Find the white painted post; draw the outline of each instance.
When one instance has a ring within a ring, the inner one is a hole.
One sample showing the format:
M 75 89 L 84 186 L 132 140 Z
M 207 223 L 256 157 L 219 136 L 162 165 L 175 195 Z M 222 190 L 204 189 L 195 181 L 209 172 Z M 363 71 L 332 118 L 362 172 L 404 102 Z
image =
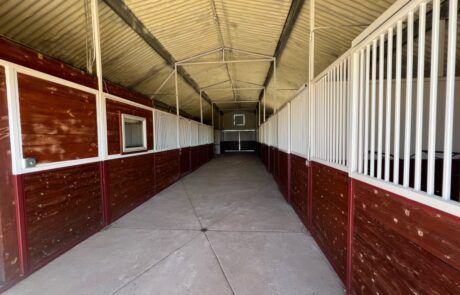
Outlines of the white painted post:
M 423 95 L 424 85 L 424 73 L 425 51 L 425 42 L 426 20 L 426 3 L 424 2 L 420 4 L 419 17 L 419 34 L 418 53 L 417 94 L 416 122 L 415 162 L 415 172 L 414 190 L 421 190 L 421 176 L 422 148 L 423 124 L 423 103 L 424 99 Z
M 412 98 L 413 62 L 413 44 L 414 16 L 414 12 L 410 11 L 408 14 L 407 27 L 407 47 L 406 86 L 406 102 L 405 125 L 404 154 L 404 164 L 403 187 L 409 187 L 410 167 L 411 136 L 412 109 Z
M 443 177 L 442 194 L 442 198 L 445 200 L 450 200 L 451 188 L 451 178 L 452 156 L 453 134 L 454 111 L 455 89 L 455 81 L 456 51 L 457 27 L 457 8 L 458 4 L 457 0 L 452 0 L 449 2 L 450 8 L 449 6 L 448 43 L 446 83 L 446 97 L 445 120 L 444 143 Z
M 396 74 L 395 97 L 395 115 L 394 138 L 394 151 L 393 182 L 395 184 L 399 184 L 400 150 L 400 137 L 401 97 L 401 87 L 402 55 L 402 21 L 398 21 L 397 25 L 396 40 Z
M 388 182 L 390 178 L 391 142 L 391 131 L 392 109 L 392 78 L 393 48 L 393 28 L 388 29 L 387 52 L 387 75 L 386 80 L 387 84 L 386 103 L 385 133 L 385 155 L 384 180 Z M 398 160 L 395 158 L 394 162 Z

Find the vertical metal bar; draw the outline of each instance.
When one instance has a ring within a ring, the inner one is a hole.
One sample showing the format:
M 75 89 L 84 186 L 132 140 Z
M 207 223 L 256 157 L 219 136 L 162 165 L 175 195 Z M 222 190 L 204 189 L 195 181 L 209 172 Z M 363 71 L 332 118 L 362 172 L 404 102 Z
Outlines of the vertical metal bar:
M 457 8 L 458 4 L 457 0 L 451 0 L 449 3 L 449 13 L 448 36 L 447 71 L 446 76 L 446 101 L 445 114 L 444 147 L 443 172 L 442 197 L 445 200 L 451 200 L 451 180 L 453 133 L 454 111 L 455 89 L 455 77 L 456 55 L 457 27 Z
M 415 176 L 414 185 L 414 189 L 419 190 L 421 189 L 421 181 L 422 147 L 423 125 L 423 104 L 424 96 L 423 98 L 424 82 L 424 73 L 425 51 L 425 42 L 426 20 L 426 3 L 424 2 L 420 4 L 419 19 L 419 33 L 418 40 L 419 38 L 418 50 L 417 95 L 416 119 L 415 158 L 415 171 L 414 169 Z
M 438 67 L 437 63 L 439 63 L 439 29 L 440 7 L 440 0 L 433 0 L 432 5 L 433 5 L 432 16 L 432 27 L 431 34 L 432 38 L 431 43 L 431 68 L 430 91 L 429 114 L 428 141 L 428 152 L 427 175 L 427 194 L 432 195 L 434 194 L 435 178 L 434 180 L 435 168 L 436 135 L 437 106 L 438 92 Z
M 383 94 L 384 86 L 384 53 L 385 49 L 384 46 L 385 38 L 384 34 L 380 35 L 379 58 L 379 84 L 378 107 L 378 115 L 377 152 L 377 178 L 381 180 L 382 174 L 382 154 L 383 148 L 382 144 L 383 138 L 383 108 L 384 92 Z
M 359 94 L 358 111 L 358 115 L 357 113 L 359 119 L 358 124 L 358 155 L 357 159 L 358 163 L 357 168 L 358 173 L 363 173 L 363 117 L 364 105 L 363 107 L 364 101 L 364 73 L 365 75 L 364 68 L 364 48 L 359 53 Z M 352 95 L 351 100 L 354 96 Z M 351 119 L 353 119 L 353 115 L 352 117 Z M 355 62 L 358 63 L 358 61 Z
M 395 113 L 394 140 L 394 148 L 393 184 L 399 184 L 400 145 L 400 136 L 401 96 L 401 90 L 402 52 L 402 21 L 398 21 L 397 25 L 396 40 L 396 74 L 395 97 Z
M 314 126 L 316 126 L 316 114 L 313 108 L 315 105 L 316 89 L 316 85 L 313 81 L 314 77 L 314 55 L 315 49 L 314 45 L 315 37 L 314 33 L 315 17 L 315 0 L 310 0 L 310 19 L 309 28 L 310 32 L 309 49 L 309 68 L 308 85 L 309 101 L 308 99 L 309 107 L 309 111 L 306 115 L 310 123 L 309 125 L 310 130 L 309 135 L 305 140 L 307 140 L 307 147 L 310 147 L 307 155 L 307 159 L 310 159 L 310 155 L 316 152 L 317 149 L 312 147 L 316 146 L 316 139 L 314 144 L 312 144 L 312 139 L 315 135 Z
M 367 45 L 366 49 L 365 84 L 365 108 L 364 131 L 364 168 L 363 172 L 366 176 L 368 174 L 369 150 L 369 105 L 370 75 L 370 45 Z
M 177 145 L 179 149 L 180 147 L 180 140 L 179 115 L 179 97 L 178 84 L 178 80 L 177 65 L 175 65 L 175 82 L 176 100 L 176 123 L 177 141 Z
M 347 138 L 352 134 L 347 132 L 350 131 L 349 125 L 351 121 L 349 121 L 349 115 L 352 110 L 353 105 L 352 104 L 353 102 L 351 97 L 352 93 L 353 82 L 352 69 L 352 54 L 347 59 L 347 67 L 346 78 L 347 76 L 346 83 L 344 85 L 346 91 L 345 92 L 344 110 L 343 111 L 344 115 L 343 126 L 343 134 L 345 135 L 343 138 L 343 145 L 344 165 L 348 166 L 350 158 L 348 152 L 352 151 L 348 149 Z
M 377 39 L 373 41 L 372 56 L 372 79 L 371 102 L 371 131 L 370 154 L 370 176 L 375 178 L 375 136 L 376 102 L 376 83 L 377 53 Z
M 330 113 L 331 105 L 331 93 L 332 95 L 331 86 L 331 74 L 329 71 L 327 77 L 328 77 L 327 94 L 327 104 L 326 111 L 327 127 L 326 131 L 327 137 L 327 161 L 330 161 L 331 157 L 331 151 L 330 153 L 331 145 L 331 117 Z
M 364 50 L 359 51 L 351 55 L 351 78 L 349 75 L 348 80 L 352 82 L 351 89 L 351 95 L 349 96 L 351 100 L 350 113 L 350 136 L 351 138 L 349 142 L 350 149 L 349 166 L 349 173 L 357 172 L 358 167 L 357 159 L 362 157 L 358 152 L 360 143 L 359 139 L 361 131 L 359 125 L 362 125 L 362 107 L 360 110 L 360 104 L 362 106 L 363 82 L 363 74 L 364 70 L 363 66 L 364 60 Z M 361 123 L 357 122 L 361 120 Z
M 214 103 L 211 103 L 211 110 L 212 124 L 213 129 L 214 127 Z
M 260 128 L 261 122 L 261 104 L 259 100 L 258 105 L 258 125 Z M 220 128 L 220 118 L 219 119 L 219 130 Z M 219 115 L 220 116 L 220 112 Z
M 263 93 L 263 121 L 265 124 L 266 120 L 266 89 L 264 86 Z
M 403 184 L 404 188 L 409 186 L 410 169 L 411 136 L 412 108 L 412 92 L 413 70 L 413 50 L 414 12 L 410 11 L 408 14 L 407 25 L 407 50 L 406 83 L 406 96 L 405 119 L 405 127 L 404 150 L 404 161 Z
M 103 88 L 102 58 L 101 55 L 100 27 L 99 18 L 99 9 L 97 0 L 91 0 L 91 11 L 93 34 L 94 44 L 94 48 L 96 60 L 96 70 L 98 86 L 98 93 L 97 97 L 98 105 L 98 118 L 97 122 L 98 128 L 98 154 L 101 159 L 106 159 L 108 154 L 107 145 L 107 139 L 106 132 L 107 134 L 106 119 L 106 103 Z
M 202 91 L 200 88 L 200 94 L 199 92 L 200 98 L 200 121 L 203 125 L 203 110 L 202 99 L 203 101 L 202 95 Z
M 388 29 L 387 52 L 387 75 L 386 79 L 387 85 L 386 102 L 385 135 L 385 165 L 384 180 L 388 182 L 390 178 L 390 172 L 391 140 L 391 133 L 392 111 L 392 78 L 393 48 L 393 28 Z
M 342 151 L 342 134 L 341 123 L 343 119 L 344 114 L 341 111 L 343 104 L 344 98 L 344 94 L 342 90 L 343 82 L 342 68 L 339 64 L 336 68 L 338 74 L 337 75 L 337 81 L 336 85 L 337 89 L 337 98 L 338 102 L 337 106 L 337 110 L 336 131 L 336 147 L 337 145 L 336 152 L 336 163 L 341 164 L 343 159 L 341 151 Z
M 330 127 L 331 135 L 331 156 L 330 158 L 331 162 L 335 163 L 336 161 L 335 153 L 336 151 L 336 134 L 337 130 L 336 130 L 337 110 L 337 103 L 338 103 L 336 90 L 338 89 L 337 84 L 336 66 L 331 71 L 331 75 L 332 79 L 331 86 L 332 93 L 331 94 L 331 110 L 330 112 L 331 116 L 330 121 L 331 119 L 331 129 Z

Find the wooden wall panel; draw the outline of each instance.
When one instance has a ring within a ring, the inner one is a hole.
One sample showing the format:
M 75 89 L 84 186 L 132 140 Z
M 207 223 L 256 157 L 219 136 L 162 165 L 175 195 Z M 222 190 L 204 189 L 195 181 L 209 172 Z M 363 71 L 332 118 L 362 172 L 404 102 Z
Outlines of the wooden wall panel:
M 153 100 L 141 94 L 108 81 L 104 81 L 104 90 L 105 92 L 125 99 L 144 105 L 149 107 L 153 107 Z
M 128 157 L 107 161 L 108 170 L 109 198 L 112 221 L 120 217 L 147 200 L 155 194 L 154 153 L 145 155 Z
M 122 150 L 121 143 L 121 114 L 127 114 L 146 118 L 147 130 L 147 146 L 149 150 L 153 149 L 153 117 L 152 111 L 140 108 L 109 99 L 107 99 L 107 129 L 108 151 L 110 155 L 116 154 L 120 154 Z
M 180 175 L 183 176 L 191 171 L 191 157 L 190 159 L 191 153 L 191 148 L 189 147 L 187 148 L 182 148 L 180 152 Z
M 6 282 L 18 277 L 20 273 L 19 251 L 17 237 L 16 221 L 15 192 L 14 181 L 12 173 L 11 153 L 7 102 L 5 72 L 4 67 L 0 66 L 0 161 L 1 165 L 0 174 L 0 261 L 0 286 Z
M 199 146 L 195 146 L 191 147 L 191 165 L 192 171 L 196 170 L 200 165 L 199 158 Z
M 280 150 L 278 150 L 278 178 L 278 185 L 279 183 L 281 193 L 284 195 L 285 199 L 289 202 L 289 173 L 290 175 L 289 166 L 289 154 L 286 153 Z
M 460 294 L 460 219 L 447 214 L 414 202 L 359 181 L 353 180 L 354 194 L 353 264 L 352 280 L 353 294 Z
M 179 179 L 180 173 L 180 159 L 179 150 L 171 150 L 167 151 L 161 152 L 155 154 L 155 174 L 156 186 L 155 190 L 157 193 L 161 191 Z
M 97 131 L 96 104 L 95 95 L 58 84 L 23 74 L 18 74 L 18 81 L 23 149 L 24 157 L 35 157 L 38 163 L 44 163 L 93 157 L 98 156 Z
M 97 80 L 95 76 L 90 75 L 79 69 L 66 64 L 56 59 L 44 55 L 36 51 L 0 36 L 0 59 L 8 61 L 51 75 L 79 84 L 97 89 Z
M 290 193 L 291 199 L 291 203 L 294 209 L 301 220 L 306 227 L 308 223 L 308 174 L 309 170 L 305 159 L 296 155 L 291 154 L 291 167 L 290 165 L 291 173 Z
M 58 254 L 84 237 L 101 228 L 102 224 L 101 199 L 101 183 L 98 163 L 84 165 L 27 174 L 23 176 L 23 185 L 29 260 L 30 265 L 32 269 L 36 268 L 53 256 Z
M 343 282 L 345 282 L 346 276 L 347 231 L 348 223 L 348 185 L 349 179 L 347 173 L 335 169 L 315 162 L 313 162 L 311 171 L 313 179 L 312 196 L 312 234 L 327 257 Z

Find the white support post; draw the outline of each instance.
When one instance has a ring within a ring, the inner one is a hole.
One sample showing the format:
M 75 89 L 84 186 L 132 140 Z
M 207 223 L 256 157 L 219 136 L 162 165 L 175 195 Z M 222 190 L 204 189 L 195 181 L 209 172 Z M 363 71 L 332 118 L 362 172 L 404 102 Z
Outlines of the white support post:
M 202 102 L 203 98 L 202 95 L 202 91 L 200 88 L 200 94 L 199 92 L 200 98 L 200 121 L 203 125 L 203 106 Z
M 365 104 L 364 119 L 364 146 L 363 150 L 364 156 L 364 162 L 363 173 L 368 176 L 369 168 L 369 120 L 370 98 L 369 96 L 370 92 L 370 52 L 371 48 L 370 45 L 367 45 L 366 50 L 366 54 L 365 77 L 365 81 L 364 79 L 365 87 L 365 99 L 364 106 Z
M 454 112 L 455 90 L 455 82 L 456 52 L 457 30 L 457 8 L 458 4 L 457 0 L 453 0 L 449 2 L 448 47 L 447 59 L 446 88 L 445 124 L 444 139 L 444 149 L 443 172 L 442 197 L 445 200 L 451 200 L 451 180 L 453 133 Z
M 370 113 L 371 121 L 371 126 L 370 159 L 370 176 L 375 178 L 375 136 L 376 102 L 376 80 L 377 58 L 377 39 L 374 39 L 372 47 L 372 80 L 371 103 L 371 115 Z
M 176 122 L 177 140 L 177 147 L 180 148 L 180 137 L 179 116 L 179 97 L 178 84 L 178 80 L 177 65 L 175 65 L 175 82 L 176 100 Z
M 309 105 L 309 111 L 306 115 L 310 123 L 309 126 L 309 130 L 310 130 L 308 138 L 304 139 L 307 141 L 307 147 L 309 147 L 309 151 L 307 154 L 307 158 L 310 159 L 313 154 L 317 152 L 317 142 L 313 140 L 316 135 L 316 127 L 318 123 L 316 117 L 315 108 L 317 104 L 315 104 L 316 88 L 313 83 L 314 75 L 314 58 L 315 48 L 314 44 L 315 38 L 314 34 L 315 18 L 315 0 L 310 0 L 310 18 L 309 29 L 310 33 L 309 44 L 309 58 L 308 81 L 308 95 L 309 101 L 307 102 Z
M 415 172 L 414 189 L 417 190 L 421 190 L 422 150 L 423 122 L 424 80 L 425 47 L 426 16 L 426 3 L 424 2 L 420 4 L 419 19 L 418 52 L 417 81 L 417 96 L 416 119 L 416 129 L 415 148 L 415 165 L 414 174 Z
M 261 122 L 261 104 L 259 100 L 258 105 L 258 125 L 260 128 Z
M 385 38 L 384 34 L 380 34 L 379 55 L 379 81 L 378 104 L 378 122 L 377 145 L 377 178 L 380 179 L 382 178 L 382 156 L 383 148 L 382 144 L 383 140 L 383 109 L 384 91 L 383 93 L 384 87 L 384 54 L 385 49 L 384 46 Z
M 428 141 L 428 152 L 427 175 L 427 195 L 434 195 L 435 179 L 434 180 L 435 172 L 435 164 L 436 142 L 437 98 L 438 100 L 438 74 L 439 66 L 431 66 L 430 92 L 429 111 Z M 432 63 L 439 62 L 439 32 L 440 4 L 440 0 L 433 0 L 432 21 L 431 59 Z M 444 51 L 440 54 L 444 55 Z
M 99 20 L 99 15 L 98 0 L 91 0 L 91 11 L 93 34 L 94 44 L 94 48 L 96 59 L 96 71 L 98 84 L 97 105 L 97 117 L 98 139 L 98 152 L 99 156 L 102 160 L 106 160 L 108 153 L 107 146 L 106 107 L 106 103 L 103 88 L 102 64 L 101 53 L 100 31 Z
M 23 152 L 22 141 L 21 135 L 22 135 L 21 127 L 20 110 L 18 93 L 18 89 L 17 74 L 15 70 L 12 66 L 8 65 L 9 66 L 5 66 L 5 75 L 7 102 L 8 118 L 10 138 L 11 151 L 12 163 L 12 173 L 15 175 L 19 174 L 22 167 Z
M 351 114 L 350 118 L 351 126 L 350 130 L 351 134 L 351 138 L 348 144 L 350 148 L 349 151 L 349 174 L 356 172 L 358 168 L 358 162 L 357 154 L 358 150 L 359 122 L 358 124 L 359 116 L 359 103 L 360 97 L 359 93 L 363 91 L 360 90 L 360 82 L 358 78 L 359 76 L 360 60 L 360 54 L 362 57 L 363 53 L 356 52 L 352 55 L 351 76 L 347 78 L 352 81 L 351 90 Z
M 263 91 L 263 121 L 265 124 L 266 120 L 266 88 L 264 88 Z
M 403 186 L 407 188 L 409 186 L 410 168 L 411 139 L 412 106 L 412 97 L 413 89 L 412 91 L 413 69 L 413 49 L 414 13 L 413 11 L 410 11 L 408 15 L 407 26 L 407 63 L 406 70 L 407 68 L 406 79 L 406 100 L 405 127 L 404 150 L 404 163 L 403 182 Z
M 211 115 L 212 119 L 211 117 L 212 121 L 211 119 L 212 123 L 212 127 L 214 128 L 214 104 L 212 101 L 211 106 Z
M 358 173 L 363 173 L 363 122 L 364 100 L 364 73 L 365 75 L 364 66 L 364 57 L 365 53 L 363 48 L 359 53 L 359 107 L 358 105 L 359 112 L 358 119 L 359 117 L 358 126 L 358 148 L 357 169 Z M 351 170 L 354 162 L 352 158 L 351 161 L 350 168 L 350 172 L 354 172 Z M 353 113 L 350 119 L 353 120 Z M 351 98 L 353 100 L 354 95 L 352 95 Z M 353 158 L 353 153 L 352 156 Z
M 401 104 L 401 82 L 402 60 L 402 21 L 398 21 L 397 25 L 396 40 L 396 74 L 395 97 L 395 113 L 394 140 L 394 151 L 393 182 L 395 184 L 399 184 L 399 178 L 400 156 L 400 138 Z
M 390 161 L 391 147 L 390 143 L 391 131 L 392 105 L 392 78 L 393 48 L 393 28 L 388 29 L 387 52 L 387 73 L 386 80 L 387 84 L 386 97 L 386 102 L 385 133 L 385 155 L 384 180 L 388 182 L 390 178 Z M 395 162 L 398 159 L 394 159 Z

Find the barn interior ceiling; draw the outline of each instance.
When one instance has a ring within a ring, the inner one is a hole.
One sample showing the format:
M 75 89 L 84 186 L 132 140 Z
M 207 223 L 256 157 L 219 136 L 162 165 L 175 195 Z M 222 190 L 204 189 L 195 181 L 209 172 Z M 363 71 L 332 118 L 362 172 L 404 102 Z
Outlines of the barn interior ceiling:
M 149 96 L 167 105 L 175 106 L 174 63 L 195 57 L 194 62 L 253 60 L 267 56 L 276 58 L 276 94 L 273 63 L 266 62 L 186 64 L 180 67 L 178 72 L 180 109 L 195 117 L 200 115 L 199 93 L 201 89 L 204 100 L 203 109 L 205 118 L 212 116 L 209 102 L 234 101 L 254 101 L 254 103 L 216 104 L 220 110 L 240 108 L 255 110 L 265 85 L 268 113 L 288 100 L 308 79 L 308 63 L 310 0 L 174 0 L 100 0 L 99 7 L 103 75 L 106 79 Z M 8 38 L 82 69 L 94 73 L 94 58 L 91 23 L 90 0 L 1 0 L 0 5 L 0 34 Z M 315 0 L 315 73 L 319 73 L 349 48 L 353 39 L 368 25 L 388 8 L 396 0 Z

